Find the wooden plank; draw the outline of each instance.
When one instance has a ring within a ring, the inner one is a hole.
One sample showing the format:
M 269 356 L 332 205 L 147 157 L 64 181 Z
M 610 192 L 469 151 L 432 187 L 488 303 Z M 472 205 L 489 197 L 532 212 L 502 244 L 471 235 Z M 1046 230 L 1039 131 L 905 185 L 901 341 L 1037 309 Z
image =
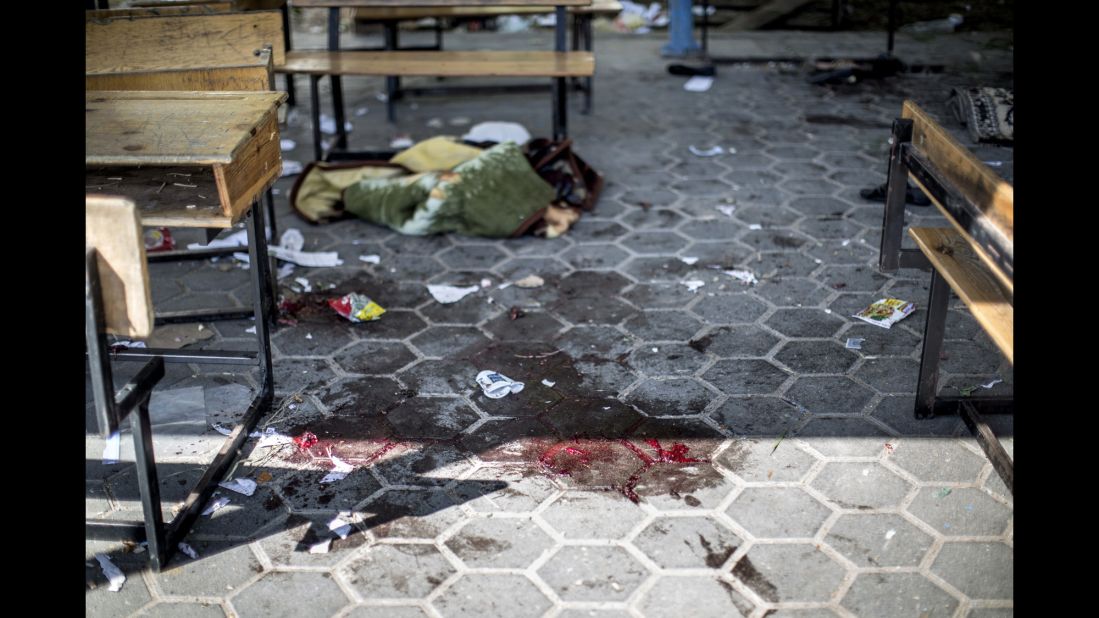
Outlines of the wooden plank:
M 85 175 L 86 191 L 123 196 L 139 205 L 139 214 L 142 225 L 152 227 L 176 227 L 229 228 L 235 221 L 225 213 L 219 198 L 219 192 L 212 168 L 178 167 L 96 167 L 87 169 Z
M 1013 363 L 1013 307 L 1011 299 L 998 283 L 996 278 L 977 255 L 964 236 L 951 228 L 909 228 L 909 234 L 937 271 L 941 274 L 955 292 L 965 303 L 977 321 L 1009 361 Z
M 754 30 L 766 25 L 794 12 L 814 0 L 772 0 L 763 4 L 751 11 L 737 16 L 730 21 L 722 25 L 719 30 L 724 32 Z
M 511 15 L 547 14 L 554 12 L 554 7 L 546 5 L 538 6 L 463 6 L 398 6 L 360 7 L 355 10 L 355 19 L 362 21 L 403 20 L 413 20 L 431 17 L 448 18 L 472 18 Z M 611 15 L 619 13 L 622 9 L 621 3 L 616 0 L 597 0 L 589 6 L 568 7 L 570 12 L 593 14 L 599 15 L 604 14 Z
M 226 0 L 135 0 L 128 3 L 132 7 L 146 8 L 157 7 L 174 7 L 184 5 L 207 5 L 232 4 L 232 1 L 226 2 Z
M 255 63 L 248 65 L 214 67 L 97 74 L 86 75 L 86 90 L 198 91 L 203 90 L 226 91 L 264 91 L 273 90 L 273 68 L 269 53 L 265 52 Z
M 228 165 L 215 165 L 213 169 L 219 190 L 220 200 L 223 206 L 228 205 L 230 218 L 235 222 L 239 220 L 263 191 L 277 180 L 281 171 L 281 153 L 277 114 L 273 108 L 252 132 L 252 138 L 237 152 L 233 162 Z
M 199 15 L 221 13 L 225 13 L 233 10 L 232 2 L 227 2 L 218 1 L 200 4 L 190 3 L 177 6 L 173 4 L 154 7 L 137 7 L 85 10 L 85 21 L 127 17 L 137 17 L 183 15 Z
M 86 195 L 86 245 L 96 249 L 106 332 L 129 337 L 145 337 L 152 333 L 154 317 L 142 231 L 136 207 L 132 201 L 122 197 L 101 195 Z
M 266 120 L 266 113 L 286 99 L 286 92 L 198 92 L 96 91 L 86 93 L 86 165 L 178 165 L 227 164 L 233 162 L 239 149 L 251 138 L 257 123 Z
M 285 62 L 285 51 L 281 13 L 277 11 L 254 11 L 254 12 L 207 15 L 191 15 L 113 19 L 87 22 L 85 30 L 86 73 L 113 73 L 171 68 L 194 68 L 247 64 L 263 47 L 271 47 L 275 65 Z
M 979 208 L 981 213 L 991 222 L 1001 244 L 1006 247 L 1013 246 L 1013 187 L 984 164 L 913 102 L 907 99 L 903 104 L 902 117 L 913 120 L 913 135 L 912 142 L 924 157 L 962 194 Z M 973 243 L 978 255 L 984 260 L 1005 285 L 1011 285 L 1011 278 L 1006 276 L 974 241 Z M 938 208 L 958 230 L 967 235 L 965 230 L 951 217 L 942 204 L 932 198 Z M 917 185 L 923 186 L 913 178 Z
M 412 7 L 465 6 L 584 6 L 591 4 L 592 0 L 294 0 L 292 5 L 296 8 L 317 8 L 390 7 L 408 6 Z
M 506 77 L 550 77 L 591 76 L 594 72 L 594 56 L 592 52 L 512 51 L 380 51 L 376 52 L 358 51 L 339 52 L 317 51 L 293 51 L 287 54 L 288 60 L 284 66 L 276 66 L 276 72 L 289 73 L 394 76 L 483 76 Z

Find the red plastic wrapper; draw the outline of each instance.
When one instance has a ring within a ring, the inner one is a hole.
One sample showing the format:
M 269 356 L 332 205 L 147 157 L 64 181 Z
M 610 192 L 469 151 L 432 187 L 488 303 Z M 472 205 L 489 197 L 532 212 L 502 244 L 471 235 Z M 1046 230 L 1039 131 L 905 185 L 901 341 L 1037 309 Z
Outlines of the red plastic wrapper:
M 175 243 L 168 228 L 164 227 L 158 228 L 149 228 L 144 231 L 144 244 L 147 252 L 169 251 L 175 248 Z
M 294 443 L 298 445 L 300 450 L 307 450 L 316 444 L 317 444 L 318 440 L 317 436 L 311 432 L 307 431 L 293 439 Z

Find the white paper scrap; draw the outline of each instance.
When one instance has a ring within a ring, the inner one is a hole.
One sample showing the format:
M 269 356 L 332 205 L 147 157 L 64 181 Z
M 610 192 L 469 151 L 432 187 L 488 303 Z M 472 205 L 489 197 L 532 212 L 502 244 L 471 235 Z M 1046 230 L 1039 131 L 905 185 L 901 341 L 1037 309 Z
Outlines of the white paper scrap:
M 536 288 L 544 285 L 544 279 L 536 275 L 530 275 L 514 282 L 515 285 L 521 288 Z
M 989 382 L 980 386 L 985 389 L 990 389 L 999 383 L 1003 382 L 1003 379 L 997 378 Z
M 328 267 L 339 266 L 344 263 L 338 256 L 338 252 L 315 252 L 293 251 L 288 250 L 280 246 L 281 247 L 269 247 L 269 252 L 274 256 L 282 260 L 306 267 Z
M 188 544 L 184 542 L 181 542 L 177 545 L 180 551 L 188 556 L 193 559 L 198 559 L 199 557 L 198 553 Z
M 759 282 L 755 275 L 751 272 L 747 270 L 725 270 L 724 273 L 740 281 L 746 285 L 754 285 Z
M 390 148 L 399 149 L 403 149 L 411 147 L 413 143 L 412 139 L 406 136 L 398 136 L 393 138 L 389 144 Z
M 752 230 L 760 230 L 762 229 L 762 225 L 757 223 L 754 223 L 749 225 L 749 229 Z
M 252 496 L 257 488 L 257 483 L 250 479 L 240 478 L 220 482 L 219 486 L 232 491 L 248 496 Z
M 556 382 L 548 380 L 549 379 L 542 379 L 542 384 L 548 387 L 552 387 L 555 386 Z
M 246 329 L 245 328 L 245 332 L 251 334 L 255 334 L 257 333 L 256 328 L 256 326 L 252 326 Z
M 296 147 L 296 143 L 294 140 L 287 138 L 281 138 L 280 141 L 280 149 L 285 152 L 286 151 L 293 151 Z
M 866 339 L 862 338 L 848 338 L 845 345 L 846 349 L 861 349 L 862 342 Z
M 442 304 L 449 304 L 457 302 L 472 293 L 477 291 L 480 287 L 476 286 L 461 287 L 445 285 L 435 285 L 429 284 L 427 286 L 430 293 L 436 301 Z
M 321 485 L 337 481 L 342 480 L 350 473 L 355 470 L 353 466 L 333 455 L 330 455 L 330 459 L 333 465 L 333 470 L 320 480 Z
M 363 254 L 365 255 L 360 255 L 358 259 L 363 262 L 373 264 L 380 264 L 380 256 L 376 254 Z
M 102 553 L 96 553 L 95 558 L 99 563 L 104 575 L 109 580 L 109 586 L 108 590 L 112 592 L 118 592 L 121 588 L 126 579 L 125 575 L 118 567 L 114 565 L 106 555 Z
M 687 280 L 680 283 L 686 286 L 691 293 L 696 292 L 697 290 L 705 285 L 705 282 L 701 280 Z
M 491 287 L 492 283 L 491 279 L 487 278 L 483 278 L 480 282 L 480 284 L 482 288 L 486 288 Z
M 227 436 L 231 435 L 232 430 L 219 423 L 215 423 L 211 426 L 215 431 L 222 435 Z
M 298 284 L 302 286 L 303 292 L 307 293 L 313 291 L 310 283 L 307 278 L 302 277 L 298 277 L 294 279 Z
M 355 108 L 354 115 L 358 117 L 359 117 L 363 116 L 367 114 L 369 110 L 368 107 L 363 106 L 356 109 Z
M 224 496 L 220 496 L 213 499 L 208 505 L 201 515 L 205 516 L 209 516 L 229 503 L 230 499 Z
M 699 257 L 681 257 L 678 259 L 688 265 L 693 265 L 699 261 Z
M 704 76 L 692 76 L 684 85 L 684 89 L 688 91 L 697 92 L 704 92 L 710 89 L 714 81 L 712 77 Z
M 728 217 L 732 217 L 734 212 L 737 208 L 734 206 L 728 206 L 724 205 L 722 206 L 718 206 L 715 208 Z
M 332 531 L 342 539 L 346 539 L 352 530 L 352 526 L 340 517 L 338 516 L 330 521 L 328 525 L 330 531 Z
M 103 452 L 102 463 L 106 465 L 117 464 L 120 456 L 120 432 L 117 430 L 109 436 L 106 441 Z
M 305 240 L 301 231 L 296 228 L 289 228 L 283 232 L 280 238 L 279 246 L 285 249 L 293 251 L 301 251 L 304 247 Z
M 309 553 L 314 554 L 325 554 L 329 552 L 329 549 L 332 539 L 327 539 L 323 541 L 310 546 Z
M 724 153 L 724 149 L 720 146 L 716 146 L 706 149 L 702 149 L 690 144 L 689 151 L 694 155 L 700 157 L 712 157 L 720 155 Z
M 282 167 L 280 177 L 285 177 L 299 174 L 305 169 L 302 163 L 298 161 L 284 159 L 282 162 Z
M 186 247 L 190 250 L 213 248 L 236 247 L 244 247 L 248 245 L 248 240 L 247 230 L 239 230 L 224 238 L 217 238 L 207 244 L 197 243 L 189 243 Z

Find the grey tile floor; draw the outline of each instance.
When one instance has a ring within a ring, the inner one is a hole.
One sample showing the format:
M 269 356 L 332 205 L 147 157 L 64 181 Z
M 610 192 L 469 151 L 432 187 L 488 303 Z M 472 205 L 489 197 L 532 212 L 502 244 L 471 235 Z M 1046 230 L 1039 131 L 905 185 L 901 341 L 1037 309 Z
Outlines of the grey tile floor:
M 158 575 L 143 569 L 143 556 L 106 543 L 86 543 L 86 563 L 105 550 L 129 576 L 121 592 L 110 593 L 98 566 L 87 566 L 87 615 L 220 616 L 670 616 L 1005 616 L 1013 614 L 1013 499 L 957 419 L 916 422 L 911 413 L 928 286 L 926 273 L 905 270 L 888 277 L 876 271 L 881 205 L 860 200 L 858 189 L 883 182 L 889 126 L 905 98 L 913 98 L 951 127 L 944 102 L 952 85 L 1011 85 L 1012 52 L 992 33 L 899 39 L 897 54 L 911 62 L 944 63 L 947 71 L 837 87 L 811 86 L 796 66 L 725 66 L 708 93 L 687 93 L 658 56 L 664 38 L 598 34 L 595 111 L 584 117 L 575 98 L 569 124 L 576 151 L 608 178 L 599 206 L 563 238 L 498 241 L 454 236 L 407 238 L 356 219 L 312 227 L 288 210 L 289 178 L 278 182 L 278 226 L 303 230 L 307 250 L 338 251 L 343 267 L 298 270 L 282 282 L 286 293 L 300 275 L 317 291 L 364 291 L 389 311 L 377 322 L 353 325 L 328 315 L 307 316 L 273 335 L 278 410 L 260 422 L 292 436 L 311 430 L 321 441 L 307 453 L 249 448 L 233 475 L 260 482 L 252 498 L 229 492 L 230 505 L 199 521 L 187 539 L 201 558 L 178 556 Z M 157 453 L 167 515 L 221 444 L 212 422 L 228 422 L 256 385 L 253 373 L 173 364 L 159 387 Z M 352 147 L 380 149 L 398 132 L 417 138 L 463 129 L 453 119 L 518 121 L 540 136 L 549 133 L 549 96 L 536 94 L 416 99 L 400 102 L 397 127 L 385 124 L 380 79 L 344 80 L 353 124 Z M 161 310 L 251 302 L 247 272 L 224 261 L 152 265 L 155 304 Z M 1012 371 L 959 301 L 953 301 L 948 324 L 943 389 L 950 391 L 1000 378 L 992 393 L 1011 393 Z M 875 55 L 885 48 L 882 33 L 761 32 L 711 38 L 715 55 Z M 102 441 L 88 435 L 86 515 L 140 518 L 132 464 L 102 465 Z M 888 331 L 847 317 L 883 295 L 913 301 L 920 309 Z M 458 34 L 448 37 L 449 48 L 549 47 L 548 32 L 516 35 Z M 527 383 L 524 392 L 498 400 L 485 399 L 472 380 L 479 369 L 494 369 Z M 453 305 L 439 305 L 427 293 L 425 283 L 474 284 L 487 277 L 494 284 Z M 215 336 L 197 346 L 248 348 L 248 321 L 209 324 Z M 308 160 L 310 148 L 306 109 L 297 109 L 283 135 L 299 142 L 285 159 Z M 345 480 L 321 485 L 331 453 L 357 466 Z M 973 147 L 983 159 L 1007 160 L 999 169 L 1010 177 L 1010 150 Z M 712 267 L 750 269 L 759 283 L 745 286 Z M 541 288 L 496 287 L 530 273 L 546 279 Z M 695 158 L 690 146 L 735 148 L 735 154 Z M 910 208 L 910 224 L 942 223 L 929 209 Z M 328 522 L 341 513 L 352 529 L 345 539 L 330 533 Z M 1013 445 L 1011 418 L 994 423 L 1010 453 Z M 321 44 L 321 34 L 300 32 L 297 45 Z M 360 254 L 380 254 L 377 266 L 358 261 Z M 323 539 L 332 539 L 327 553 L 309 553 Z M 861 350 L 844 347 L 852 337 L 864 338 Z M 512 322 L 513 305 L 527 314 Z

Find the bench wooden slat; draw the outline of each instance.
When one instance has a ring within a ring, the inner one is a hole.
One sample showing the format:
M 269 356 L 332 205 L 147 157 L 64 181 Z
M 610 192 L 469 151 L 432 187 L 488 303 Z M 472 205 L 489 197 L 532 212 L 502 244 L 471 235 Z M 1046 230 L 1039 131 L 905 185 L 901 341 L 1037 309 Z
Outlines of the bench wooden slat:
M 147 337 L 153 330 L 154 317 L 141 224 L 135 205 L 132 201 L 122 197 L 99 195 L 86 195 L 86 245 L 96 249 L 106 332 L 127 337 Z
M 284 100 L 287 94 L 279 92 L 203 92 L 95 91 L 86 93 L 86 165 L 136 165 L 227 164 L 233 161 L 238 149 L 251 139 L 249 132 L 256 128 L 256 118 Z
M 1013 302 L 998 283 L 996 278 L 977 255 L 963 235 L 951 228 L 910 228 L 909 233 L 921 251 L 926 255 L 933 266 L 968 307 L 974 317 L 1009 361 L 1013 363 Z
M 512 51 L 359 51 L 338 52 L 318 51 L 292 51 L 287 54 L 287 64 L 276 67 L 276 72 L 335 75 L 385 76 L 393 75 L 408 76 L 436 76 L 553 77 L 572 77 L 591 76 L 594 72 L 594 56 L 592 52 Z
M 573 6 L 588 6 L 593 0 L 294 0 L 293 6 L 299 8 L 335 8 L 368 7 L 390 7 L 407 6 L 411 7 L 426 6 Z
M 260 49 L 270 46 L 274 63 L 278 65 L 286 61 L 281 12 L 277 11 L 255 11 L 241 13 L 125 18 L 85 22 L 86 74 L 112 73 L 173 68 L 205 68 L 213 66 L 238 65 L 250 63 Z
M 219 91 L 265 91 L 273 89 L 273 67 L 269 53 L 265 52 L 252 63 L 244 65 L 170 69 L 130 72 L 91 74 L 86 75 L 86 90 L 194 91 L 208 90 Z
M 489 17 L 509 15 L 551 14 L 555 7 L 546 5 L 538 6 L 464 6 L 384 6 L 366 7 L 356 8 L 355 19 L 366 21 L 397 20 L 411 20 L 432 17 L 447 18 L 470 17 Z M 589 6 L 577 6 L 568 8 L 570 12 L 595 14 L 616 14 L 622 10 L 622 5 L 616 0 L 597 0 Z

